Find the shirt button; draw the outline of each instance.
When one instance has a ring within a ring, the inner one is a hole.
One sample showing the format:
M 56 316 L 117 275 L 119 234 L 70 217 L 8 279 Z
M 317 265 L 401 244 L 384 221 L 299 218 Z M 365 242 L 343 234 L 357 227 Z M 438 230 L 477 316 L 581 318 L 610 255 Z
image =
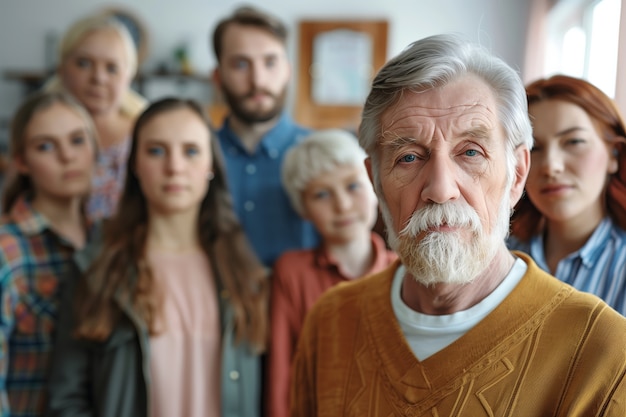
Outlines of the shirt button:
M 256 173 L 256 166 L 252 164 L 248 164 L 246 167 L 246 172 L 251 175 Z
M 236 381 L 239 379 L 240 375 L 238 371 L 234 370 L 232 371 L 230 371 L 229 376 L 231 380 Z
M 268 151 L 270 158 L 275 159 L 279 156 L 279 152 L 275 149 L 271 149 Z
M 250 201 L 246 201 L 244 204 L 244 209 L 249 212 L 253 211 L 255 207 L 255 206 L 254 202 Z

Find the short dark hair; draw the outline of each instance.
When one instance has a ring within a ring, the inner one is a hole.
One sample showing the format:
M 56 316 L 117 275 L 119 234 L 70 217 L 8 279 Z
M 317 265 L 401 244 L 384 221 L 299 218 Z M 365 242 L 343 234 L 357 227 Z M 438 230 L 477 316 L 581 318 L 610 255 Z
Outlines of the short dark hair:
M 232 24 L 236 24 L 255 27 L 263 30 L 274 36 L 284 44 L 286 44 L 288 32 L 286 27 L 283 22 L 276 17 L 268 14 L 250 6 L 243 6 L 236 9 L 231 16 L 225 18 L 220 21 L 214 30 L 213 35 L 213 47 L 216 59 L 219 63 L 221 55 L 224 33 L 228 26 Z

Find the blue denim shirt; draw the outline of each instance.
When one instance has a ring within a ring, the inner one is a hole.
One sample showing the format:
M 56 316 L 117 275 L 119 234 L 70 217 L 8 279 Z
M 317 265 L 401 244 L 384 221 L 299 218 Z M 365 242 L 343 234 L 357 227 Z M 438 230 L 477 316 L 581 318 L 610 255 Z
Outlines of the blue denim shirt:
M 317 246 L 319 237 L 312 224 L 304 220 L 294 211 L 281 183 L 281 167 L 286 151 L 306 136 L 310 130 L 297 125 L 284 113 L 276 125 L 263 137 L 254 153 L 248 153 L 239 139 L 230 128 L 228 118 L 217 134 L 225 157 L 229 187 L 234 200 L 235 209 L 248 238 L 256 253 L 266 266 L 271 267 L 275 261 L 284 251 L 294 249 L 307 249 Z

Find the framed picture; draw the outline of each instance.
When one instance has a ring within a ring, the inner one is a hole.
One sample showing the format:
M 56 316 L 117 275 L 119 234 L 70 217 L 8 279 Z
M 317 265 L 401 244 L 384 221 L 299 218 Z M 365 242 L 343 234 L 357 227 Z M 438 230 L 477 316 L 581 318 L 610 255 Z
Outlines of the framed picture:
M 299 25 L 300 37 L 298 69 L 298 84 L 295 117 L 299 123 L 318 129 L 334 127 L 356 130 L 363 105 L 369 91 L 372 79 L 376 72 L 386 61 L 388 23 L 382 19 L 375 21 L 302 21 Z

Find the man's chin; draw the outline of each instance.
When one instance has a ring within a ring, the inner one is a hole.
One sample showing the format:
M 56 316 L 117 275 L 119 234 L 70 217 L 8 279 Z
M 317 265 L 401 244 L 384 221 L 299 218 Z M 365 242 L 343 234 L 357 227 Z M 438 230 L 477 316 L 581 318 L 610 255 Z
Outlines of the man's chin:
M 477 277 L 469 274 L 454 272 L 447 270 L 449 269 L 429 268 L 425 268 L 422 266 L 417 266 L 405 265 L 407 271 L 415 282 L 426 287 L 433 287 L 437 285 L 465 285 L 471 283 Z
M 233 112 L 236 117 L 245 123 L 250 125 L 259 123 L 263 123 L 271 121 L 277 118 L 281 114 L 282 109 L 273 108 L 265 110 L 258 110 L 258 109 L 250 111 L 246 110 L 237 112 Z
M 466 284 L 472 282 L 479 273 L 486 267 L 485 261 L 489 256 L 487 248 L 482 248 L 474 242 L 466 243 L 464 238 L 455 233 L 430 233 L 427 238 L 418 243 L 404 237 L 400 239 L 397 253 L 408 271 L 418 283 L 428 286 L 439 284 Z

